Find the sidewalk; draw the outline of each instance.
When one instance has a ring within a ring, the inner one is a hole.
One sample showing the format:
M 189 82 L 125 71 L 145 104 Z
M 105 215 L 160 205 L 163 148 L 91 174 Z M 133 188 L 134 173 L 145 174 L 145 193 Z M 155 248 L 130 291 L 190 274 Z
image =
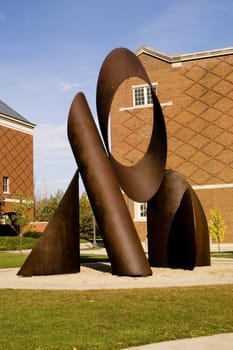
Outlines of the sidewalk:
M 221 334 L 217 335 L 194 338 L 178 340 L 161 342 L 142 346 L 135 347 L 131 347 L 127 349 L 121 349 L 124 350 L 233 350 L 233 333 L 227 333 L 225 334 Z

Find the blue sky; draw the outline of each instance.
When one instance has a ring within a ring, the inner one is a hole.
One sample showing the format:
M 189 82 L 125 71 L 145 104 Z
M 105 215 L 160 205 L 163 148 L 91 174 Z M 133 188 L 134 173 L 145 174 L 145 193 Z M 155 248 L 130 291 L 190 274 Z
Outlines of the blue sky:
M 70 105 L 77 92 L 81 91 L 85 93 L 94 116 L 96 115 L 95 104 L 96 83 L 100 67 L 107 54 L 116 47 L 125 47 L 133 51 L 144 45 L 167 54 L 186 53 L 233 47 L 233 0 L 148 0 L 146 2 L 135 0 L 0 0 L 0 99 L 26 118 L 37 125 L 35 129 L 34 149 L 35 192 L 38 197 L 54 193 L 59 189 L 65 190 L 75 172 L 76 166 L 67 138 L 66 125 Z

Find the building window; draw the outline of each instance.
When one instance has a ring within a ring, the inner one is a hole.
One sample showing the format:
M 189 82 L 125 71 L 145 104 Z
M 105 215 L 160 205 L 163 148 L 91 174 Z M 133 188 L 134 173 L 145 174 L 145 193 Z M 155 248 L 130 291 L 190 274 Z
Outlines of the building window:
M 150 87 L 148 85 L 144 85 L 142 86 L 133 86 L 133 103 L 134 107 L 147 106 L 152 104 L 152 96 Z M 156 83 L 152 84 L 152 88 L 156 94 L 157 84 L 154 84 Z
M 139 204 L 139 208 L 140 212 L 139 215 L 142 219 L 142 217 L 147 217 L 147 204 L 145 203 L 141 203 Z
M 147 203 L 136 203 L 135 201 L 134 205 L 135 213 L 134 217 L 135 215 L 135 221 L 146 221 L 147 215 Z
M 9 193 L 9 177 L 4 176 L 3 179 L 3 193 Z
M 144 88 L 142 87 L 138 87 L 140 88 L 134 88 L 134 106 L 146 105 L 145 104 L 145 97 Z

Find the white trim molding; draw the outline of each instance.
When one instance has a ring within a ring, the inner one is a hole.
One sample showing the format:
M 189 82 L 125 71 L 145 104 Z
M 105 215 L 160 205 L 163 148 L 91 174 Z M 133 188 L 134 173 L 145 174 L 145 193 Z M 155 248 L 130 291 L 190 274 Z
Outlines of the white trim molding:
M 228 55 L 231 55 L 233 52 L 233 47 L 226 48 L 213 50 L 198 52 L 190 53 L 188 54 L 168 55 L 161 52 L 153 49 L 147 46 L 143 46 L 141 47 L 135 51 L 136 56 L 140 56 L 142 54 L 146 54 L 164 61 L 170 63 L 182 62 L 187 61 L 198 59 Z
M 19 199 L 9 198 L 4 198 L 4 202 L 13 203 L 20 203 L 20 200 Z M 22 200 L 23 203 L 28 203 L 26 202 L 34 203 L 34 200 Z
M 142 216 L 141 214 L 141 210 L 140 206 L 143 205 L 147 204 L 145 203 L 134 202 L 134 217 L 133 221 L 139 222 L 143 222 L 147 221 L 147 216 Z
M 29 123 L 22 121 L 0 114 L 0 126 L 6 127 L 14 130 L 28 134 L 33 135 L 35 126 L 34 124 Z
M 229 183 L 231 184 L 217 184 L 201 185 L 195 185 L 191 187 L 195 190 L 199 190 L 216 189 L 233 188 L 233 183 Z
M 138 106 L 134 107 L 135 106 L 129 107 L 123 107 L 119 108 L 119 111 L 125 111 L 138 109 L 149 108 L 153 108 L 153 104 L 149 104 L 149 105 Z M 161 107 L 165 107 L 174 105 L 173 104 L 173 101 L 167 101 L 169 102 L 161 103 L 160 102 Z

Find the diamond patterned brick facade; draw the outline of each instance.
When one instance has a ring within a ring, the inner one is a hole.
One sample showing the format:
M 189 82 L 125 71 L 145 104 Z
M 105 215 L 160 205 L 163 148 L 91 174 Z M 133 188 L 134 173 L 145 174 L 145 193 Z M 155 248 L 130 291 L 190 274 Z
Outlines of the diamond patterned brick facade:
M 3 193 L 3 189 L 1 186 L 1 192 L 0 197 L 7 199 L 17 199 L 17 191 L 21 191 L 26 198 L 33 198 L 33 192 L 34 188 L 33 181 L 33 136 L 29 134 L 25 133 L 9 128 L 0 125 L 0 171 L 0 175 L 1 181 L 4 176 L 9 177 L 9 194 Z M 11 210 L 9 201 L 5 203 L 5 211 Z
M 226 241 L 233 241 L 233 49 L 179 56 L 167 56 L 148 48 L 141 48 L 136 53 L 143 64 L 152 82 L 157 84 L 157 95 L 162 106 L 167 128 L 168 146 L 167 168 L 171 168 L 183 174 L 192 186 L 197 186 L 197 193 L 203 205 L 208 218 L 209 209 L 215 206 L 221 209 L 227 225 Z M 145 83 L 131 78 L 121 85 L 114 99 L 111 112 L 111 143 L 113 155 L 122 163 L 130 166 L 139 160 L 143 155 L 150 139 L 152 116 L 152 112 L 149 106 L 145 108 L 133 108 L 133 87 Z M 140 225 L 140 235 L 145 237 L 145 233 Z
M 179 87 L 180 97 L 177 102 L 173 99 L 174 106 L 169 112 L 167 107 L 165 112 L 168 132 L 169 147 L 168 162 L 168 166 L 176 169 L 185 175 L 192 185 L 218 184 L 233 183 L 233 56 L 230 57 L 226 56 L 207 59 L 203 59 L 193 62 L 183 63 L 179 71 L 182 81 L 185 81 L 184 85 Z M 183 107 L 182 103 L 182 98 L 189 101 Z
M 136 79 L 132 78 L 122 83 L 114 98 L 111 111 L 111 138 L 112 152 L 115 158 L 119 160 L 123 164 L 127 166 L 131 166 L 136 163 L 142 157 L 146 150 L 149 143 L 152 129 L 152 108 L 138 109 L 133 110 L 129 109 L 118 111 L 123 106 L 132 106 L 132 94 L 128 93 L 132 90 L 131 86 L 141 82 Z

